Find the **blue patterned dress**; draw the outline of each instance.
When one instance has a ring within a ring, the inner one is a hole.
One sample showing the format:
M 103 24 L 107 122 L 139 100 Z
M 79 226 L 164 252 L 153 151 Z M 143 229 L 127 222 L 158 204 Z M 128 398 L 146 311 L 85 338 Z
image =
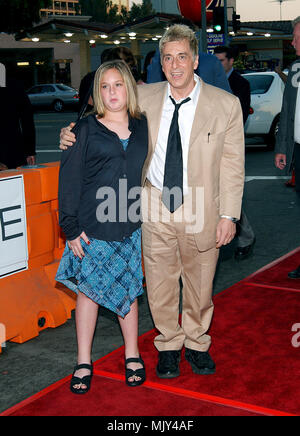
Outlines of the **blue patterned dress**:
M 143 279 L 141 245 L 141 229 L 137 229 L 130 237 L 126 238 L 121 242 L 114 241 L 110 242 L 89 238 L 91 245 L 87 245 L 82 239 L 81 241 L 85 256 L 82 260 L 74 256 L 73 252 L 69 248 L 67 243 L 56 276 L 56 280 L 63 284 L 76 293 L 81 292 L 98 304 L 107 308 L 123 318 L 129 313 L 131 305 L 135 301 L 137 297 L 143 294 Z M 128 144 L 128 140 L 121 140 L 125 150 Z

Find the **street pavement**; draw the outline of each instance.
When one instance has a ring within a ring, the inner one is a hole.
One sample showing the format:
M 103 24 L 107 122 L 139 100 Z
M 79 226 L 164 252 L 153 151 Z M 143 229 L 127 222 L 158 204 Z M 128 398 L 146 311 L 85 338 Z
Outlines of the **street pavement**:
M 261 139 L 247 141 L 246 154 L 246 180 L 243 206 L 256 235 L 256 243 L 252 257 L 239 263 L 234 258 L 235 241 L 221 251 L 214 284 L 214 294 L 216 295 L 272 261 L 300 246 L 300 202 L 294 190 L 283 185 L 286 179 L 282 173 L 274 167 L 274 153 L 267 150 Z M 70 374 L 76 362 L 76 341 L 74 313 L 72 319 L 59 328 L 45 330 L 36 338 L 24 344 L 7 343 L 0 357 L 0 412 L 38 392 L 42 389 Z M 60 114 L 42 112 L 35 115 L 38 146 L 37 162 L 41 163 L 60 160 L 60 154 L 57 150 L 59 139 L 59 132 L 62 127 L 76 120 L 76 113 L 68 112 Z M 100 308 L 93 349 L 93 362 L 121 346 L 123 342 L 116 316 L 104 309 Z M 140 335 L 154 327 L 149 310 L 146 295 L 140 297 Z M 300 322 L 300 313 L 299 319 L 291 320 L 291 325 Z M 213 357 L 218 365 L 218 355 Z

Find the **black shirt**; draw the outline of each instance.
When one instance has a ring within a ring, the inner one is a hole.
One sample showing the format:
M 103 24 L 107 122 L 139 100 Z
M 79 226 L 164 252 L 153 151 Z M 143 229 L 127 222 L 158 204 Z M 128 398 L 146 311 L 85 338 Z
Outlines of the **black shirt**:
M 88 237 L 108 241 L 121 241 L 130 235 L 141 226 L 140 201 L 142 170 L 148 151 L 148 131 L 147 120 L 143 115 L 141 119 L 129 117 L 129 129 L 131 134 L 126 152 L 117 134 L 111 131 L 98 121 L 94 114 L 79 121 L 73 129 L 76 136 L 76 143 L 63 152 L 61 162 L 59 182 L 59 222 L 68 240 L 74 240 L 84 231 Z M 130 209 L 130 217 L 127 216 Z

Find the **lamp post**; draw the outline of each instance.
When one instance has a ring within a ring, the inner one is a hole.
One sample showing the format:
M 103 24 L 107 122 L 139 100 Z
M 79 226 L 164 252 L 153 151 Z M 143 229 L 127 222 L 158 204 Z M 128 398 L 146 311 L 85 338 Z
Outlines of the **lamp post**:
M 228 16 L 227 9 L 228 11 L 227 5 L 228 7 L 227 0 L 224 0 L 224 28 L 225 42 L 225 46 L 228 46 L 229 39 L 228 38 Z
M 207 26 L 206 7 L 206 0 L 201 0 L 201 25 L 202 23 L 201 29 L 202 27 L 201 34 L 201 48 L 204 53 L 208 52 L 207 51 Z

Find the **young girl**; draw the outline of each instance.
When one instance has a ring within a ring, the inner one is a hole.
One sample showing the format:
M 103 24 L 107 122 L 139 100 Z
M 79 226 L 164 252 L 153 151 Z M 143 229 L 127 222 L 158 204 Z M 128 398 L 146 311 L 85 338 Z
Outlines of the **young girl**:
M 136 83 L 127 65 L 122 61 L 111 61 L 104 64 L 99 68 L 95 77 L 94 92 L 95 113 L 79 121 L 73 130 L 76 135 L 77 140 L 74 146 L 63 152 L 60 171 L 59 194 L 59 204 L 60 224 L 67 238 L 66 248 L 55 279 L 77 292 L 76 323 L 78 350 L 78 360 L 71 382 L 71 392 L 84 395 L 90 388 L 92 376 L 91 352 L 99 305 L 106 307 L 118 315 L 125 345 L 125 357 L 126 383 L 130 386 L 140 386 L 145 380 L 145 367 L 138 348 L 138 310 L 137 297 L 143 293 L 143 278 L 141 256 L 141 223 L 139 217 L 134 220 L 128 212 L 139 208 L 139 200 L 127 194 L 133 188 L 141 189 L 142 168 L 148 152 L 148 130 L 146 118 L 141 115 L 137 102 L 137 90 Z

